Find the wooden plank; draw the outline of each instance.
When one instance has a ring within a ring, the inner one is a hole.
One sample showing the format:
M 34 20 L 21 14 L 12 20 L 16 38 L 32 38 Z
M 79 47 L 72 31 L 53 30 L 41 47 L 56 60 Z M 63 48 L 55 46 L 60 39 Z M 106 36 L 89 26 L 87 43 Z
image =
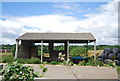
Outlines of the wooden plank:
M 41 64 L 43 61 L 43 39 L 41 42 Z
M 16 41 L 16 46 L 15 57 L 14 58 L 16 59 L 18 55 L 18 50 L 19 40 Z
M 67 60 L 69 60 L 69 41 L 67 41 Z
M 94 41 L 94 60 L 96 60 L 96 41 Z

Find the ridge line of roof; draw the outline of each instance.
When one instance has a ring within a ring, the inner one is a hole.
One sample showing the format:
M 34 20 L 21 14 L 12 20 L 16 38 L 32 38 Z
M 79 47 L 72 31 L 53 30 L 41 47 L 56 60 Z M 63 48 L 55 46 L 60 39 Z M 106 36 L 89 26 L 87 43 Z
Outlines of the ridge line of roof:
M 24 34 L 40 34 L 38 33 L 43 34 L 41 33 L 45 34 L 49 33 L 48 34 L 50 33 L 51 34 L 91 34 L 89 33 L 93 34 L 90 32 L 83 32 L 85 33 L 79 32 L 74 33 L 76 32 L 28 32 Z

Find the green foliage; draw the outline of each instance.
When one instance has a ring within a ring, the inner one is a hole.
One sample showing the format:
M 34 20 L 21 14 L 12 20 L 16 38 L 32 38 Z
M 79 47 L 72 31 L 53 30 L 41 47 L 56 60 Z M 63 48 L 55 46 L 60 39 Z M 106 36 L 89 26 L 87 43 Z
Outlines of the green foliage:
M 39 58 L 31 57 L 33 58 L 28 59 L 27 58 L 25 63 L 32 64 L 40 64 L 41 63 Z
M 15 51 L 16 49 L 14 45 L 11 50 L 11 51 L 13 55 L 14 57 L 15 55 Z
M 97 67 L 102 66 L 103 66 L 103 63 L 97 60 L 90 60 L 85 64 L 88 66 L 99 66 Z
M 35 56 L 33 59 L 33 57 L 29 59 L 18 58 L 15 60 L 19 63 L 28 64 L 40 64 L 41 63 L 39 58 L 35 58 Z M 1 61 L 3 63 L 10 63 L 14 62 L 14 57 L 11 55 L 7 56 L 2 56 Z
M 28 59 L 18 58 L 16 59 L 18 63 L 29 64 L 40 64 L 41 63 L 39 58 L 31 57 L 33 58 Z
M 99 67 L 104 65 L 102 61 L 95 60 L 95 66 L 98 66 Z
M 5 45 L 1 44 L 3 45 L 0 45 L 1 49 L 4 49 L 11 50 L 15 45 L 16 44 L 12 45 L 8 45 L 10 44 Z
M 46 68 L 44 64 L 41 64 L 43 65 L 39 65 L 41 66 L 39 67 L 42 71 L 41 75 L 38 77 L 43 77 L 44 75 L 48 70 L 47 66 Z
M 77 65 L 86 66 L 86 63 L 84 59 L 83 61 L 79 62 L 79 64 Z
M 72 66 L 75 65 L 71 60 L 70 62 L 69 60 L 68 65 Z
M 3 76 L 3 80 L 8 81 L 8 80 L 12 81 L 16 81 L 21 80 L 21 81 L 25 80 L 26 81 L 26 80 L 31 81 L 35 78 L 33 77 L 37 77 L 39 76 L 35 74 L 33 68 L 29 66 L 24 66 L 20 64 L 17 64 L 17 62 L 12 63 L 14 64 L 8 64 L 5 69 L 2 70 L 1 73 Z
M 59 46 L 54 46 L 54 50 L 64 50 L 64 46 L 62 45 L 57 45 Z
M 116 66 L 116 70 L 118 74 L 119 76 L 120 74 L 120 66 L 118 66 L 117 68 Z
M 86 52 L 86 48 L 82 47 L 77 47 L 71 50 L 70 51 L 71 57 L 80 56 L 85 56 Z
M 28 64 L 40 64 L 41 63 L 39 58 L 38 58 L 33 57 L 29 59 L 18 58 L 15 60 L 19 63 Z M 2 63 L 10 63 L 14 62 L 14 57 L 11 55 L 7 56 L 3 56 L 0 58 Z
M 19 63 L 25 64 L 26 63 L 26 59 L 21 58 L 18 58 L 15 60 Z
M 88 66 L 94 66 L 95 62 L 94 64 L 94 60 L 90 60 L 85 64 Z
M 98 50 L 104 50 L 106 48 L 119 48 L 120 50 L 120 46 L 116 45 L 97 45 L 96 48 Z M 70 50 L 71 50 L 77 47 L 88 48 L 89 50 L 93 50 L 95 48 L 93 47 L 95 46 L 91 45 L 86 46 L 88 45 L 80 46 L 74 45 L 70 45 Z M 1 49 L 13 50 L 15 47 L 15 43 L 14 45 L 10 45 L 9 44 L 5 45 L 0 45 Z M 47 45 L 43 45 L 43 50 L 45 53 L 49 52 L 48 47 Z M 64 48 L 64 46 L 62 45 L 58 45 L 60 46 L 55 46 L 55 49 L 63 50 Z M 39 48 L 37 49 L 40 50 L 41 46 L 39 45 L 35 45 Z M 14 51 L 13 53 L 15 53 Z
M 2 63 L 12 63 L 14 61 L 14 57 L 11 55 L 7 55 L 9 56 L 3 56 L 0 58 Z
M 55 65 L 62 65 L 62 62 L 59 62 L 53 61 L 51 62 L 50 63 L 50 64 Z
M 116 65 L 114 61 L 109 60 L 108 63 L 109 64 L 104 64 L 104 66 L 115 68 L 116 66 Z

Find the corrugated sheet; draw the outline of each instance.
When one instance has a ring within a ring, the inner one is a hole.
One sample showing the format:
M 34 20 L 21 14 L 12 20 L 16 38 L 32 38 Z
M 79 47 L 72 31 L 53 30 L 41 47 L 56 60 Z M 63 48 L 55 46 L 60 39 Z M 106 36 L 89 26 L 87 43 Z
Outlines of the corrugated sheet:
M 17 38 L 17 40 L 90 40 L 95 41 L 96 40 L 94 36 L 90 33 L 25 33 L 25 34 Z

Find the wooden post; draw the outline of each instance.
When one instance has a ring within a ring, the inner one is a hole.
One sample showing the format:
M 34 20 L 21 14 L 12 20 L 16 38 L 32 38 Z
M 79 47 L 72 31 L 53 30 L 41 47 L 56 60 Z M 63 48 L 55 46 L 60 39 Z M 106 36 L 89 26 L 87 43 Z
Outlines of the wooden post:
M 86 44 L 86 55 L 84 56 L 88 56 L 88 41 Z
M 43 61 L 43 39 L 41 42 L 41 64 Z
M 94 60 L 96 60 L 96 41 L 94 41 Z
M 69 41 L 67 41 L 67 62 L 69 59 Z
M 16 59 L 18 55 L 18 50 L 19 40 L 16 40 L 16 46 L 15 57 L 14 58 Z

